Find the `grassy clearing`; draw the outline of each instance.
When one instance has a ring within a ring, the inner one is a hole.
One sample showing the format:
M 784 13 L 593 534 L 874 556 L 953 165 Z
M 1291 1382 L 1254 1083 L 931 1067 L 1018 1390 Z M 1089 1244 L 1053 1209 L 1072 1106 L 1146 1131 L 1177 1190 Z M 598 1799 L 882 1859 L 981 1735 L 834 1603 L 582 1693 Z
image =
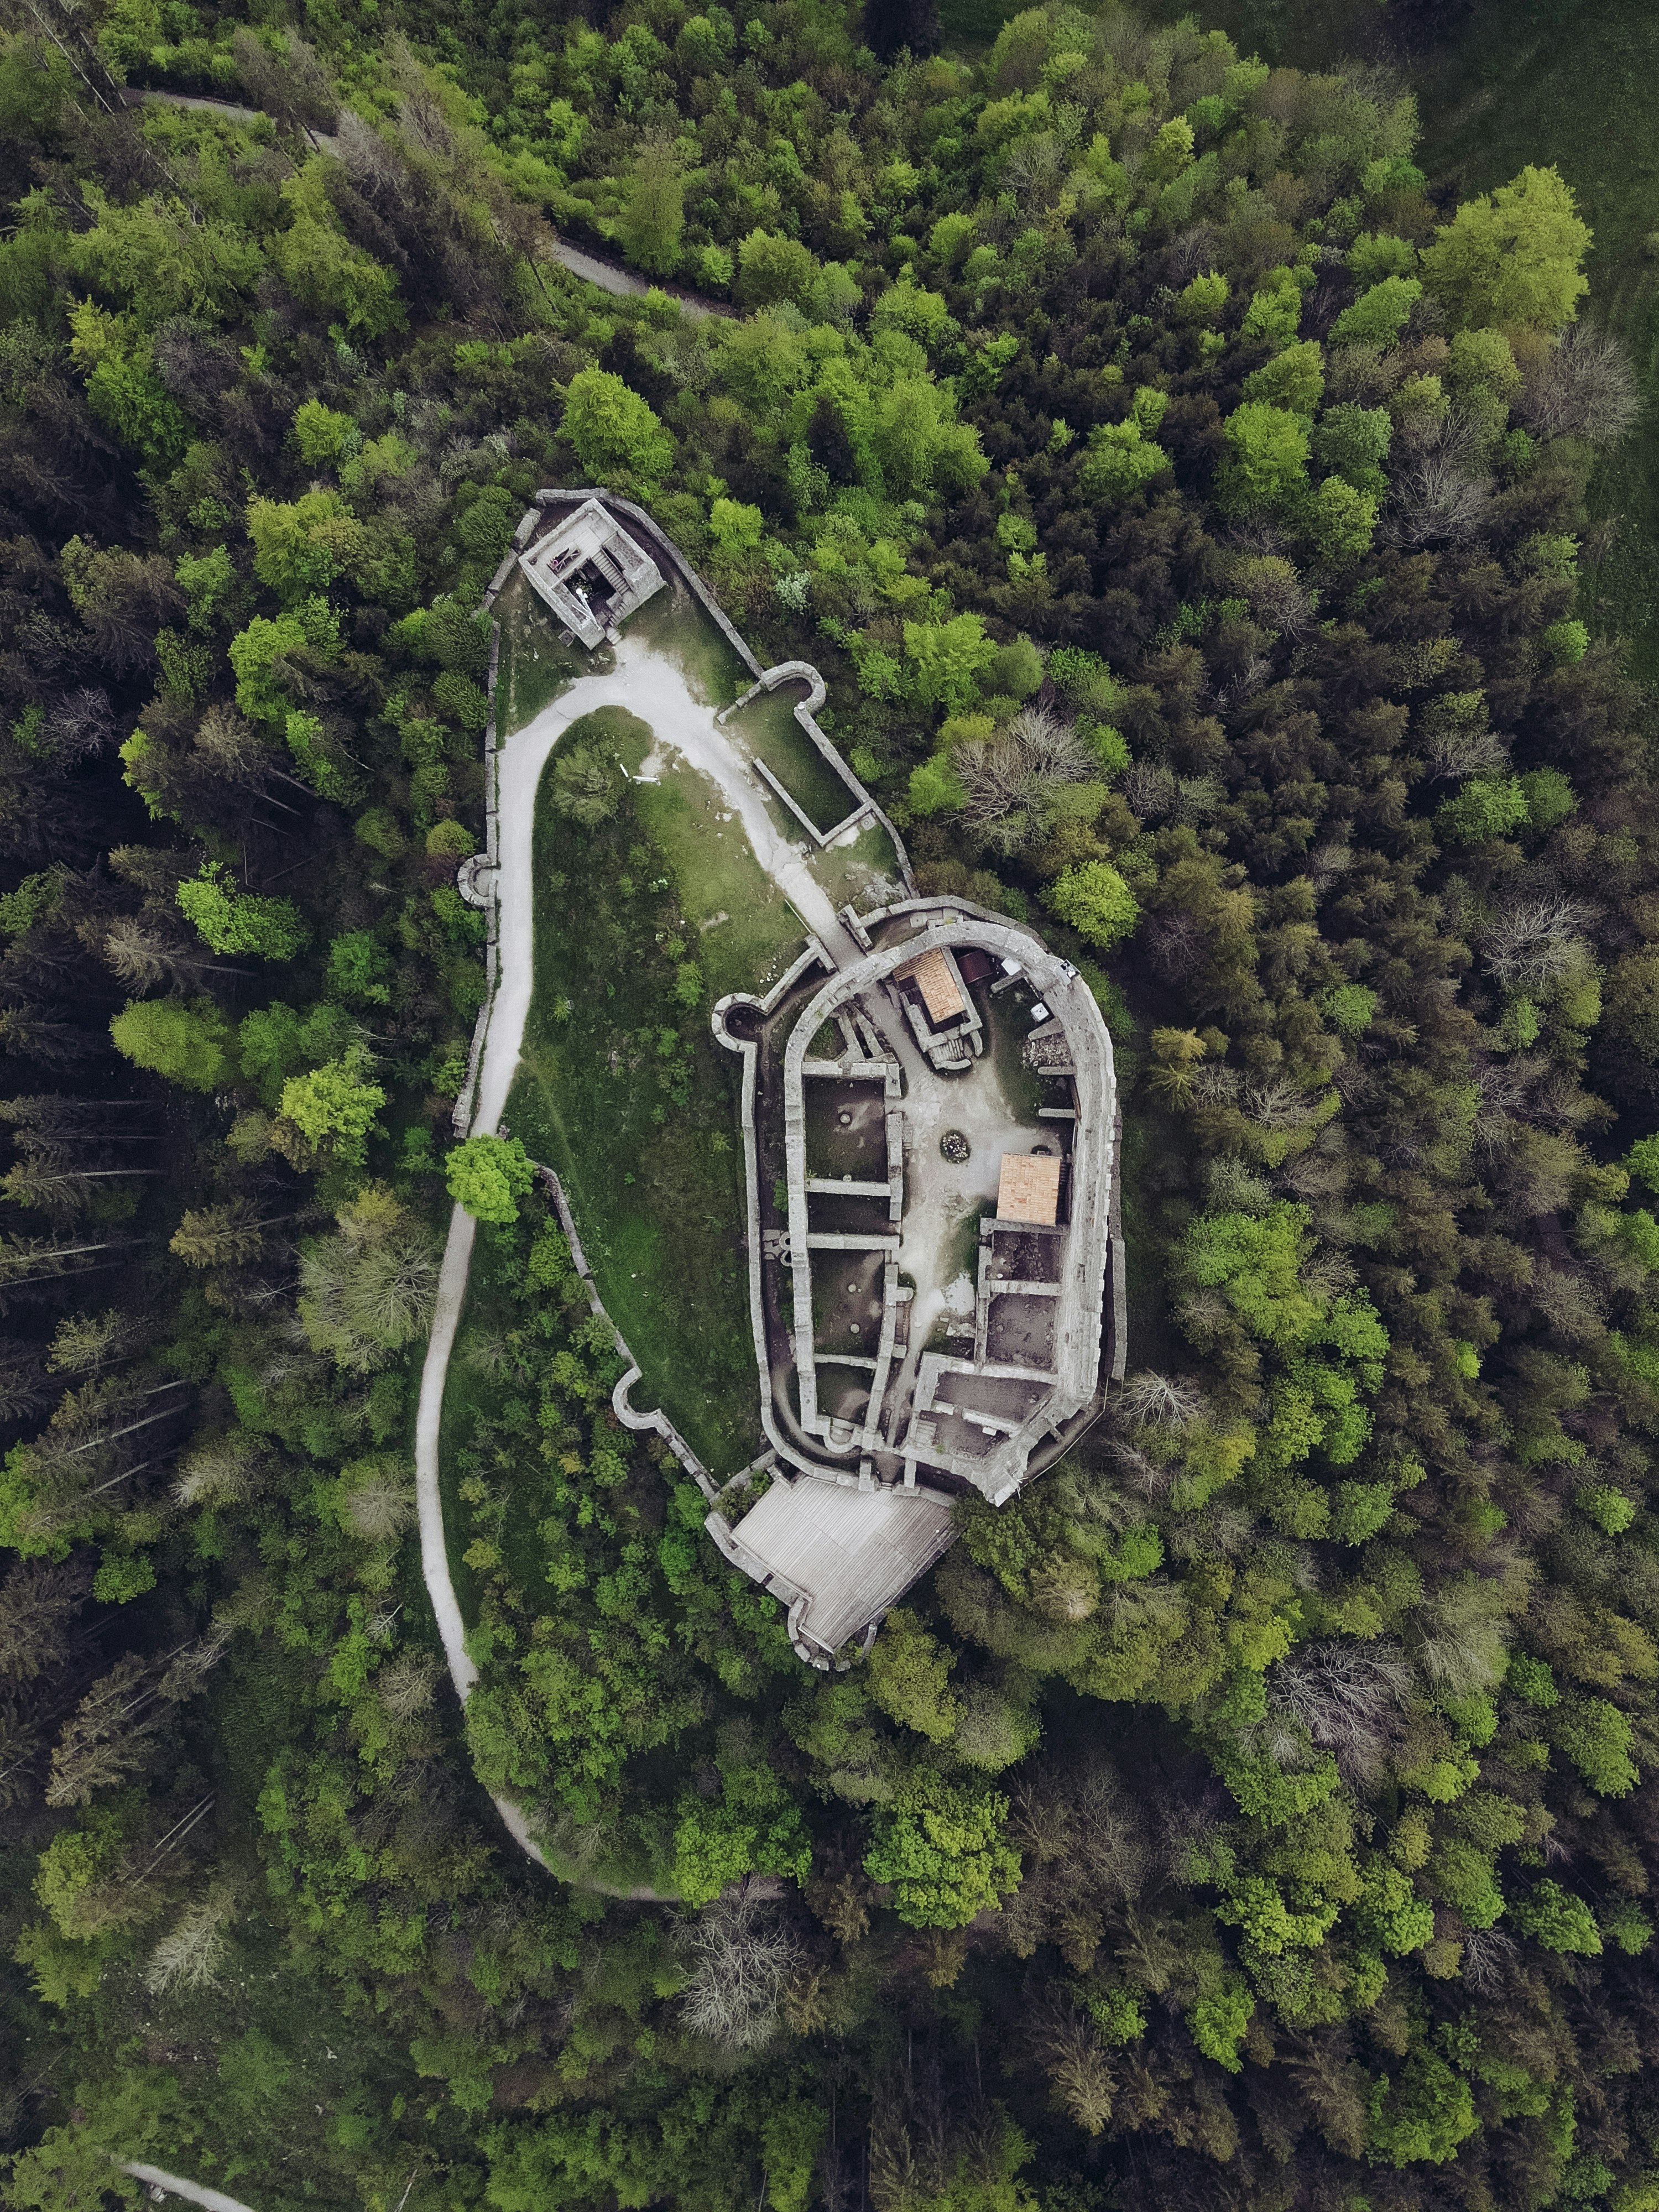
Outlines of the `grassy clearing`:
M 1018 988 L 992 999 L 982 991 L 975 994 L 977 1005 L 987 1021 L 988 1053 L 1012 1115 L 1016 1122 L 1041 1131 L 1040 1108 L 1050 1101 L 1051 1093 L 1041 1077 L 1024 1060 L 1024 1043 L 1029 1027 L 1030 994 Z
M 732 1067 L 708 1030 L 707 1004 L 731 989 L 763 990 L 799 951 L 805 926 L 762 867 L 717 787 L 623 708 L 611 706 L 581 719 L 560 744 L 596 743 L 636 777 L 652 756 L 653 781 L 629 783 L 616 818 L 588 831 L 560 817 L 550 799 L 551 763 L 536 808 L 536 989 L 508 1115 L 510 1127 L 563 1178 L 605 1303 L 644 1369 L 639 1403 L 661 1403 L 717 1474 L 735 1471 L 760 1446 L 741 1232 L 741 1158 L 736 1148 Z M 580 672 L 534 597 L 517 580 L 501 599 L 503 728 L 523 727 Z M 731 700 L 748 684 L 747 672 L 714 624 L 682 595 L 662 594 L 635 617 L 629 632 L 678 665 L 694 695 L 711 704 Z M 787 698 L 769 698 L 747 712 L 741 736 L 824 822 L 846 811 L 846 792 L 794 722 Z M 874 824 L 850 846 L 814 856 L 813 869 L 839 905 L 895 878 L 888 836 Z M 465 1435 L 478 1384 L 461 1368 L 446 1407 L 445 1464 Z M 703 971 L 701 999 L 681 994 L 680 970 L 690 963 Z M 490 1326 L 479 1291 L 480 1329 Z
M 805 928 L 755 861 L 739 823 L 723 821 L 720 794 L 708 780 L 675 759 L 654 793 L 639 794 L 641 813 L 675 866 L 688 920 L 703 932 L 702 951 L 713 997 L 732 989 L 763 990 L 799 951 Z M 790 696 L 765 694 L 726 726 L 740 752 L 760 755 L 820 827 L 830 827 L 851 810 L 850 793 L 794 721 Z M 719 630 L 688 596 L 662 593 L 631 618 L 628 629 L 675 663 L 695 696 L 712 706 L 730 703 L 753 679 Z M 897 882 L 896 857 L 886 833 L 874 823 L 849 846 L 810 853 L 809 866 L 837 907 Z M 780 830 L 793 842 L 805 844 L 800 825 L 768 790 L 764 800 Z
M 741 1171 L 729 1064 L 709 1033 L 705 1006 L 678 994 L 678 970 L 703 950 L 677 892 L 675 860 L 654 833 L 658 792 L 629 786 L 615 817 L 590 830 L 574 826 L 550 803 L 550 764 L 536 810 L 536 988 L 507 1116 L 514 1132 L 562 1175 L 604 1302 L 645 1371 L 637 1402 L 662 1404 L 714 1471 L 730 1474 L 752 1456 L 760 1443 L 743 1255 Z M 649 733 L 620 709 L 608 708 L 573 726 L 569 738 L 611 739 L 642 757 Z
M 763 992 L 801 948 L 805 925 L 757 860 L 740 820 L 729 814 L 713 781 L 674 757 L 658 784 L 636 786 L 632 797 L 640 818 L 672 870 L 696 957 L 705 969 L 710 1001 L 732 990 Z
M 838 908 L 850 902 L 866 908 L 875 899 L 884 900 L 902 896 L 896 857 L 889 836 L 878 822 L 870 823 L 848 847 L 838 845 L 817 852 L 811 860 L 812 872 Z
M 726 727 L 741 750 L 763 762 L 820 831 L 826 832 L 852 812 L 854 802 L 848 787 L 823 758 L 794 718 L 793 686 L 778 692 L 761 696 L 728 720 Z
M 751 674 L 719 629 L 688 592 L 677 587 L 659 592 L 627 621 L 628 637 L 647 643 L 679 667 L 692 694 L 711 706 L 722 707 L 734 702 L 753 680 Z

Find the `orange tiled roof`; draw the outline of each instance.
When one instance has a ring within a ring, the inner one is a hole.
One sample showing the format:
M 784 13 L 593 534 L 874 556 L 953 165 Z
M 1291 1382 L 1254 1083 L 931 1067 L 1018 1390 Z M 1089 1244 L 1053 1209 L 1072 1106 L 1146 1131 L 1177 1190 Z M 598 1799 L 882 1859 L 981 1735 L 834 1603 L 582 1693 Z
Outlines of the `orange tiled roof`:
M 896 980 L 915 980 L 931 1022 L 936 1026 L 965 1012 L 966 1005 L 944 951 L 935 947 L 894 970 Z
M 1056 1223 L 1062 1162 L 1056 1155 L 1005 1153 L 1001 1158 L 998 1196 L 998 1219 L 1051 1224 Z

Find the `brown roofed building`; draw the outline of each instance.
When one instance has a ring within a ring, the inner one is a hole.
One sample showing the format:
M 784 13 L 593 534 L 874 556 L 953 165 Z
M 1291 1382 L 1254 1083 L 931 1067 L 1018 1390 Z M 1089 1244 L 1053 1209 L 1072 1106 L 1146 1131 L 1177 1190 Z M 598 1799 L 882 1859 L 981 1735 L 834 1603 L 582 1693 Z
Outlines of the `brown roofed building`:
M 1062 1163 L 1057 1155 L 1004 1153 L 1000 1163 L 997 1217 L 1001 1221 L 1053 1225 L 1057 1220 Z
M 915 981 L 932 1024 L 936 1027 L 964 1013 L 968 1009 L 945 951 L 934 948 L 893 970 L 895 981 Z

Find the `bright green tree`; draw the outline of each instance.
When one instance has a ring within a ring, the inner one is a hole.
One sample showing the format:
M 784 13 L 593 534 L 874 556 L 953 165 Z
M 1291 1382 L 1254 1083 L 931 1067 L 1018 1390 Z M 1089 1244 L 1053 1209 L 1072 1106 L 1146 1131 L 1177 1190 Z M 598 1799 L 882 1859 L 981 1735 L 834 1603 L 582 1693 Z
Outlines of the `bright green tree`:
M 389 978 L 391 965 L 388 955 L 372 931 L 360 930 L 343 933 L 332 940 L 326 962 L 329 988 L 349 1003 L 384 1006 L 390 1004 Z
M 817 273 L 817 264 L 810 249 L 799 240 L 757 228 L 742 241 L 738 249 L 738 297 L 744 306 L 760 308 L 785 301 L 804 307 L 810 298 Z
M 994 661 L 998 652 L 994 641 L 986 636 L 982 617 L 975 613 L 963 613 L 942 623 L 904 622 L 903 635 L 906 655 L 915 665 L 916 693 L 924 701 L 957 713 L 968 706 L 976 695 L 980 678 Z
M 729 558 L 738 559 L 758 549 L 763 534 L 765 522 L 760 507 L 720 495 L 711 501 L 710 532 L 721 553 Z
M 1373 2162 L 1401 2167 L 1418 2162 L 1445 2163 L 1455 2156 L 1458 2146 L 1480 2126 L 1468 2081 L 1426 2044 L 1419 2042 L 1407 2058 L 1395 2080 L 1385 2074 L 1377 2076 L 1370 2093 L 1367 2151 Z
M 536 1170 L 520 1140 L 483 1133 L 471 1137 L 450 1152 L 445 1166 L 450 1197 L 482 1223 L 506 1226 L 517 1219 L 519 1202 L 532 1188 Z
M 296 907 L 288 899 L 260 896 L 236 890 L 222 862 L 205 862 L 198 876 L 179 884 L 176 895 L 178 906 L 210 949 L 222 954 L 248 955 L 276 961 L 290 960 L 303 951 L 310 939 L 310 927 Z
M 1293 512 L 1296 526 L 1325 559 L 1334 562 L 1358 558 L 1370 549 L 1378 516 L 1378 495 L 1375 491 L 1358 489 L 1340 476 L 1331 476 L 1297 504 Z
M 292 503 L 256 498 L 248 504 L 246 528 L 254 546 L 254 572 L 286 605 L 295 605 L 313 594 L 324 592 L 337 575 L 351 569 L 362 556 L 366 544 L 365 531 L 337 489 L 320 488 L 305 492 Z
M 1424 289 L 1419 279 L 1392 275 L 1366 289 L 1353 303 L 1337 317 L 1328 334 L 1331 344 L 1367 343 L 1387 349 L 1398 338 Z
M 671 275 L 678 265 L 684 225 L 684 185 L 672 140 L 656 134 L 645 142 L 635 163 L 618 230 L 628 258 L 640 267 L 659 275 Z
M 924 818 L 935 813 L 954 811 L 966 804 L 967 794 L 948 755 L 941 753 L 912 769 L 908 781 L 908 802 L 912 815 Z
M 235 1078 L 232 1025 L 210 998 L 202 996 L 188 1002 L 170 999 L 131 1001 L 110 1022 L 111 1033 L 118 1049 L 134 1064 L 188 1088 L 210 1092 Z
M 957 1655 L 928 1632 L 915 1613 L 902 1607 L 890 1611 L 865 1665 L 872 1700 L 891 1718 L 934 1741 L 948 1741 L 955 1735 L 963 1711 L 962 1695 L 951 1686 L 950 1677 Z
M 1459 326 L 1523 325 L 1556 331 L 1571 319 L 1588 285 L 1581 264 L 1591 241 L 1591 230 L 1577 214 L 1573 192 L 1555 167 L 1526 167 L 1514 181 L 1460 207 L 1422 255 L 1422 273 L 1435 296 Z
M 289 214 L 289 228 L 274 234 L 269 252 L 291 292 L 302 306 L 370 340 L 402 327 L 408 317 L 393 272 L 345 238 L 328 195 L 326 177 L 331 165 L 319 155 L 282 185 L 281 197 Z
M 331 408 L 314 397 L 305 400 L 296 411 L 294 427 L 295 441 L 303 460 L 309 465 L 335 465 L 357 450 L 362 443 L 362 434 L 352 416 Z
M 290 1077 L 284 1082 L 280 1098 L 281 1120 L 293 1128 L 313 1153 L 326 1148 L 337 1161 L 361 1165 L 378 1110 L 386 1103 L 386 1092 L 369 1078 L 370 1057 L 365 1047 L 353 1046 L 342 1057 L 306 1074 Z
M 1137 423 L 1131 418 L 1122 422 L 1100 425 L 1092 432 L 1079 471 L 1081 487 L 1090 497 L 1103 500 L 1120 500 L 1139 490 L 1170 465 L 1168 452 L 1155 441 L 1145 437 Z
M 1604 1948 L 1593 1911 L 1585 1900 L 1547 1878 L 1538 1882 L 1528 1896 L 1514 1902 L 1509 1910 L 1516 1925 L 1543 1948 L 1559 1953 L 1597 1956 Z
M 1244 378 L 1242 398 L 1309 417 L 1312 416 L 1323 393 L 1324 368 L 1322 349 L 1316 340 L 1305 340 L 1289 346 Z
M 674 441 L 648 404 L 617 375 L 598 368 L 585 368 L 572 378 L 568 389 L 562 428 L 586 472 L 600 483 L 648 487 L 658 483 L 673 465 Z
M 1457 793 L 1441 805 L 1436 817 L 1443 836 L 1458 843 L 1474 844 L 1504 836 L 1527 823 L 1528 811 L 1526 795 L 1519 779 L 1514 776 L 1477 776 L 1468 779 Z
M 1328 408 L 1313 431 L 1313 455 L 1320 468 L 1334 473 L 1358 489 L 1379 494 L 1387 489 L 1382 465 L 1389 451 L 1394 427 L 1386 410 L 1346 404 Z
M 357 1027 L 351 1016 L 338 1004 L 325 1000 L 302 1013 L 283 1001 L 275 1001 L 243 1017 L 238 1036 L 238 1055 L 244 1079 L 254 1085 L 267 1106 L 276 1107 L 283 1084 L 290 1075 L 342 1056 L 357 1038 Z
M 954 1784 L 926 1769 L 917 1771 L 876 1817 L 877 1841 L 864 1863 L 871 1878 L 896 1887 L 895 1905 L 900 1917 L 915 1927 L 965 1927 L 981 1910 L 995 1909 L 1020 1881 L 1020 1859 L 1003 1838 L 1008 1802 L 1000 1793 L 981 1784 Z
M 1231 295 L 1231 286 L 1225 275 L 1213 270 L 1193 277 L 1178 296 L 1176 307 L 1182 319 L 1200 324 L 1213 324 L 1224 310 Z
M 1301 416 L 1258 401 L 1245 401 L 1223 424 L 1227 453 L 1217 474 L 1217 498 L 1224 510 L 1237 514 L 1293 501 L 1304 486 L 1310 441 L 1308 423 Z
M 1109 948 L 1132 933 L 1140 915 L 1137 900 L 1118 870 L 1107 861 L 1095 860 L 1066 870 L 1044 890 L 1044 902 L 1054 914 L 1091 944 Z
M 1632 1725 L 1627 1715 L 1605 1698 L 1583 1696 L 1563 1702 L 1553 1723 L 1555 1741 L 1594 1790 L 1601 1796 L 1620 1797 L 1628 1795 L 1640 1778 L 1632 1755 L 1634 1739 Z
M 1349 251 L 1346 262 L 1358 286 L 1369 289 L 1392 276 L 1409 276 L 1417 266 L 1417 250 L 1410 241 L 1390 233 L 1360 233 Z

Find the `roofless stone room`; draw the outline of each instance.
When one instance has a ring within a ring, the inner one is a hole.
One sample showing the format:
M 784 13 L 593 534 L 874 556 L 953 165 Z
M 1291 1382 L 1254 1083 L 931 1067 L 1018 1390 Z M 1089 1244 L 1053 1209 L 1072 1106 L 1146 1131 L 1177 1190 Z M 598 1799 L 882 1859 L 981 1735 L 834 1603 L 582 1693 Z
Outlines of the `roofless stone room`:
M 709 1526 L 733 1562 L 787 1601 L 796 1650 L 820 1667 L 878 1619 L 951 1540 L 953 1498 L 971 1491 L 999 1507 L 1061 1455 L 1097 1415 L 1105 1379 L 1122 1371 L 1122 1287 L 1115 1206 L 1117 1108 L 1111 1042 L 1092 993 L 1030 929 L 957 901 L 912 897 L 863 915 L 843 908 L 835 950 L 815 939 L 766 998 L 732 994 L 714 1009 L 716 1034 L 744 1059 L 743 1112 L 750 1212 L 751 1312 L 765 1431 L 775 1457 L 769 1486 L 738 1520 L 713 1515 Z

